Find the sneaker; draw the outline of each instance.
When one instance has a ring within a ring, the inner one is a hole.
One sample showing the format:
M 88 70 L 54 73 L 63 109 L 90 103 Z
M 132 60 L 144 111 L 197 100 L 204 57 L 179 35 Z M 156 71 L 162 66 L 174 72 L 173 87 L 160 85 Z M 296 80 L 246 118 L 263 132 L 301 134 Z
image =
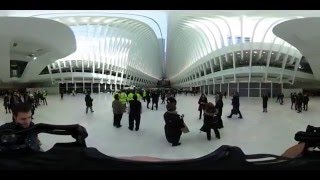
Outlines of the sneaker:
M 227 118 L 231 118 L 231 116 L 227 116 Z
M 138 128 L 134 129 L 137 131 L 140 129 Z
M 128 127 L 129 130 L 133 131 L 133 128 Z

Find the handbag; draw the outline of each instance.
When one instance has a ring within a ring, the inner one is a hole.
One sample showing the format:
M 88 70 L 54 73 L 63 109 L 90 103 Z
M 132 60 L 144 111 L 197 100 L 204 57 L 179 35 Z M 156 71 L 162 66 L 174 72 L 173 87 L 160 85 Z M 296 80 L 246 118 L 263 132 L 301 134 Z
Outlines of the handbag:
M 181 129 L 182 132 L 185 133 L 189 133 L 190 131 L 186 124 L 184 123 L 183 122 L 184 127 L 182 128 Z

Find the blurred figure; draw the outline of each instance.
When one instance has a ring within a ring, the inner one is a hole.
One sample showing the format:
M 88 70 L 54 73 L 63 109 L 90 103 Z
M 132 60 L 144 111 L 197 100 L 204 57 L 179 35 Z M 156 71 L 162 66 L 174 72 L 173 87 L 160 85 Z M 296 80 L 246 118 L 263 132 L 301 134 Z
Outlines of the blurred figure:
M 216 115 L 218 119 L 218 129 L 220 129 L 224 127 L 223 124 L 222 117 L 221 119 L 222 115 L 223 103 L 222 99 L 223 97 L 221 92 L 220 94 L 215 97 L 216 101 L 216 105 L 215 107 L 218 111 Z
M 306 112 L 308 109 L 308 107 L 309 97 L 306 93 L 303 98 L 303 108 Z
M 291 103 L 291 110 L 294 104 L 295 106 L 296 111 L 297 110 L 296 103 L 296 97 L 295 93 L 291 93 L 290 95 Z
M 133 101 L 130 101 L 129 118 L 129 129 L 132 131 L 134 127 L 134 120 L 135 122 L 135 130 L 138 131 L 139 129 L 140 124 L 141 116 L 142 111 L 141 102 L 137 100 L 137 96 L 135 93 L 133 96 Z
M 199 99 L 198 101 L 199 107 L 198 106 L 198 111 L 200 111 L 199 120 L 201 120 L 202 114 L 203 109 L 204 111 L 205 105 L 207 102 L 208 102 L 206 97 L 202 92 L 202 94 Z
M 239 109 L 240 104 L 239 100 L 239 96 L 237 92 L 234 92 L 233 95 L 232 103 L 233 109 L 231 110 L 231 114 L 228 116 L 226 117 L 231 118 L 233 114 L 237 114 L 235 115 L 239 114 L 239 117 L 237 117 L 241 119 L 243 118 L 241 113 Z
M 93 104 L 92 105 L 93 100 L 90 95 L 89 93 L 88 93 L 85 98 L 86 106 L 86 115 L 88 112 L 89 107 L 91 111 L 91 113 L 94 112 L 92 108 Z
M 8 94 L 5 94 L 4 99 L 3 107 L 4 105 L 6 112 L 7 115 L 8 111 L 9 111 L 10 114 L 11 112 L 10 107 L 10 103 L 9 99 L 10 101 Z
M 211 129 L 213 129 L 215 133 L 216 138 L 219 139 L 220 139 L 220 134 L 218 128 L 218 119 L 216 115 L 218 112 L 218 111 L 211 102 L 210 102 L 205 105 L 205 107 L 204 120 L 203 125 L 200 130 L 207 133 L 207 138 L 210 142 L 211 138 Z
M 267 107 L 268 97 L 265 93 L 262 97 L 263 103 L 263 112 L 267 112 Z
M 114 115 L 113 127 L 114 126 L 118 128 L 122 127 L 121 126 L 121 122 L 120 124 L 123 114 L 123 109 L 122 104 L 119 100 L 119 95 L 117 94 L 115 94 L 114 98 L 116 99 L 112 102 L 112 106 Z

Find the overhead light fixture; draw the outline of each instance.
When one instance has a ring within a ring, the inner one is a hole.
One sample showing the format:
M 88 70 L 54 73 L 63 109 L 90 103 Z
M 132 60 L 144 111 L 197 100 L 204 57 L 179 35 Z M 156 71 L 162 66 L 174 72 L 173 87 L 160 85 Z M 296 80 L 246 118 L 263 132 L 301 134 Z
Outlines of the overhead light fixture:
M 33 57 L 33 60 L 36 60 L 37 58 L 38 57 Z

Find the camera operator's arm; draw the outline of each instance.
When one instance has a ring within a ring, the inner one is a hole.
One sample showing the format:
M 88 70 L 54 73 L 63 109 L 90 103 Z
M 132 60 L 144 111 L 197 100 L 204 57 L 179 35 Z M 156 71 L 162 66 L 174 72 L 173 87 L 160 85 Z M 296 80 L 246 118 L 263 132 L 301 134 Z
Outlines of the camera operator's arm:
M 305 143 L 300 143 L 298 144 L 293 146 L 286 150 L 281 156 L 289 158 L 294 158 L 300 156 L 303 151 L 305 147 Z

